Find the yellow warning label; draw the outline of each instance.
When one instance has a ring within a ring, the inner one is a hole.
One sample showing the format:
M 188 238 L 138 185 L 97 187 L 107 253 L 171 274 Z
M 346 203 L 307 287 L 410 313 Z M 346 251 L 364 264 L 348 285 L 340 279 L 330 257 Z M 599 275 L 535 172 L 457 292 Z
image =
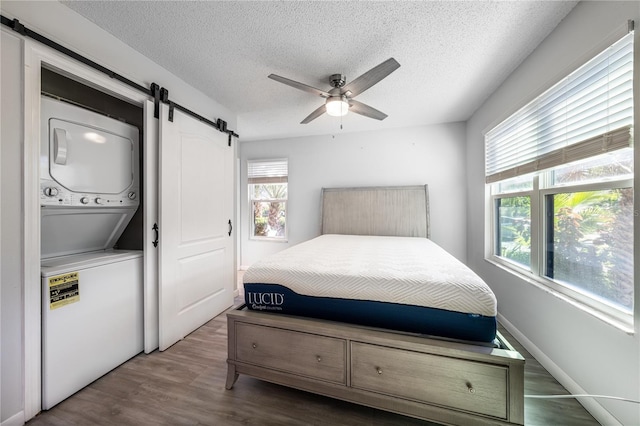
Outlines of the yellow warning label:
M 77 302 L 80 300 L 79 293 L 79 272 L 72 272 L 51 277 L 48 280 L 50 304 L 50 310 L 52 310 L 69 304 Z

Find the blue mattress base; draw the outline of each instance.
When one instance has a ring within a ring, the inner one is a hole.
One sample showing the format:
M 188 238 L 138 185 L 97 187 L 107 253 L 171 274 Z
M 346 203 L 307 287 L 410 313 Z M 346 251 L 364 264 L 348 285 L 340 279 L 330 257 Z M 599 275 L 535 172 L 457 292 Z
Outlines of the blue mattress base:
M 496 338 L 497 323 L 496 318 L 474 314 L 469 314 L 434 308 L 385 302 L 310 296 L 301 295 L 281 285 L 244 283 L 245 302 L 249 310 L 316 318 L 413 333 L 456 339 L 490 343 Z

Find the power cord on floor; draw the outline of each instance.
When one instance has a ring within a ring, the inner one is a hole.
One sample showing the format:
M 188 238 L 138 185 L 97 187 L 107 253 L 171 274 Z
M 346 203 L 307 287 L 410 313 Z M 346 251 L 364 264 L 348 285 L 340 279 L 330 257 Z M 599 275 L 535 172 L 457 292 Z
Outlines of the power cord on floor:
M 525 398 L 542 399 L 558 399 L 571 398 L 588 397 L 595 398 L 610 399 L 633 403 L 640 404 L 640 401 L 626 398 L 606 395 L 579 394 L 574 395 L 568 394 L 563 394 L 561 395 L 524 395 Z

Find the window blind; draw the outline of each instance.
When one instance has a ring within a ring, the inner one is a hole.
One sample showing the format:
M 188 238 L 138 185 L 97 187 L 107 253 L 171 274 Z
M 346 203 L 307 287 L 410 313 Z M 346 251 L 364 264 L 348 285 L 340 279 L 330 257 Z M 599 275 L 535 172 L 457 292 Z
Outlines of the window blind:
M 488 132 L 485 136 L 485 148 L 486 182 L 489 183 L 553 167 L 619 149 L 632 146 L 633 129 L 633 33 L 632 31 Z
M 278 159 L 276 160 L 252 160 L 248 161 L 248 184 L 262 184 L 285 183 L 288 181 L 288 159 Z

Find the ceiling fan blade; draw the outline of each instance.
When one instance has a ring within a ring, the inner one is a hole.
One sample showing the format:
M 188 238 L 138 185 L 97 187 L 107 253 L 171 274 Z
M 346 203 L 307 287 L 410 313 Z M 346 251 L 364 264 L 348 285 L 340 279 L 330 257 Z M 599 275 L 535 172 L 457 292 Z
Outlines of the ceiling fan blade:
M 306 117 L 300 124 L 307 124 L 313 120 L 317 118 L 326 112 L 326 106 L 323 104 Z
M 383 79 L 401 66 L 394 58 L 390 58 L 363 74 L 359 77 L 352 81 L 341 89 L 342 94 L 349 92 L 348 96 L 353 97 L 357 96 Z
M 298 89 L 321 97 L 326 98 L 330 97 L 329 93 L 313 87 L 290 79 L 273 74 L 271 74 L 267 77 L 269 78 L 282 83 Z
M 379 120 L 383 120 L 388 117 L 386 114 L 380 111 L 365 104 L 352 99 L 348 100 L 350 106 L 349 111 L 371 118 Z

